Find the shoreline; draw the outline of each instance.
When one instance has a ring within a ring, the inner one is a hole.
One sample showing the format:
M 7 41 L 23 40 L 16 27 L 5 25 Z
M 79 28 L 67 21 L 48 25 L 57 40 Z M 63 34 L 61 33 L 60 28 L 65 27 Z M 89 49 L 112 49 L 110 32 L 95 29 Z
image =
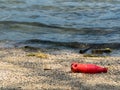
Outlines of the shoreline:
M 108 90 L 119 90 L 120 84 L 120 69 L 119 71 L 120 65 L 120 57 L 109 57 L 111 56 L 103 57 L 83 57 L 83 55 L 78 53 L 78 50 L 70 49 L 44 49 L 40 49 L 36 51 L 34 50 L 27 50 L 19 48 L 7 48 L 5 49 L 1 49 L 0 52 L 0 89 L 3 90 L 8 90 L 12 89 L 17 90 Z M 71 69 L 70 70 L 70 66 L 72 62 L 86 63 L 90 63 L 95 64 L 106 67 L 108 67 L 108 73 L 92 74 L 74 73 L 70 73 Z M 27 55 L 31 53 L 42 53 L 43 55 L 47 55 L 47 57 L 45 58 L 34 56 L 29 56 Z
M 109 53 L 104 53 L 106 54 L 102 53 L 106 56 L 106 55 L 108 56 L 115 57 L 119 57 L 120 55 L 120 43 L 92 43 L 76 42 L 65 42 L 53 41 L 49 40 L 33 39 L 29 39 L 31 40 L 26 40 L 18 41 L 20 40 L 16 41 L 8 41 L 10 40 L 3 42 L 2 40 L 0 44 L 1 45 L 0 49 L 9 48 L 27 48 L 25 49 L 29 48 L 27 49 L 31 48 L 36 49 L 42 49 L 40 48 L 47 49 L 51 48 L 55 49 L 53 48 L 58 49 L 63 49 L 63 48 L 67 49 L 71 49 L 78 50 L 76 49 L 82 50 L 89 49 L 84 53 L 87 54 L 92 54 L 92 51 L 95 49 L 106 49 L 108 48 L 112 51 Z

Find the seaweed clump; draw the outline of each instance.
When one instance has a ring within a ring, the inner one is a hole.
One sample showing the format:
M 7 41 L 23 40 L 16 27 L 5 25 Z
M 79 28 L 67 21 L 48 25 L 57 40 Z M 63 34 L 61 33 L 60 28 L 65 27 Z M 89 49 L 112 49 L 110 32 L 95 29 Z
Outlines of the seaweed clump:
M 35 56 L 36 57 L 45 59 L 48 58 L 48 55 L 44 53 L 40 52 L 36 53 L 30 53 L 26 55 L 29 56 Z
M 101 57 L 101 55 L 91 54 L 85 54 L 82 56 L 87 57 Z M 102 55 L 102 57 L 103 57 L 103 56 Z
M 100 54 L 107 53 L 111 53 L 113 51 L 109 48 L 106 48 L 102 49 L 94 49 L 90 51 L 94 54 Z
M 78 52 L 81 54 L 85 54 L 82 56 L 87 57 L 104 57 L 104 55 L 106 55 L 112 52 L 112 49 L 108 48 L 103 48 L 101 49 L 97 48 L 99 49 L 86 48 L 87 49 L 82 49 Z M 87 52 L 88 51 L 90 52 Z

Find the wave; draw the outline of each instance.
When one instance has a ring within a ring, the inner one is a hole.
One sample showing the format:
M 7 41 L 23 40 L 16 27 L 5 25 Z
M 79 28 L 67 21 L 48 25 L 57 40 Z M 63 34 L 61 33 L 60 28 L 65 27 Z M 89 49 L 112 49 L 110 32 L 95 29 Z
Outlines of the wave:
M 22 22 L 18 21 L 0 21 L 0 24 L 9 25 L 16 25 L 16 24 L 21 26 L 19 27 L 23 27 L 20 25 L 34 26 L 38 27 L 42 28 L 40 27 L 45 28 L 50 28 L 50 31 L 47 32 L 57 32 L 57 33 L 61 32 L 65 34 L 66 33 L 70 34 L 83 35 L 87 34 L 88 35 L 106 35 L 110 33 L 113 34 L 111 33 L 115 34 L 119 34 L 120 33 L 119 29 L 120 31 L 120 27 L 104 28 L 106 27 L 89 27 L 77 28 L 69 27 L 58 25 L 48 24 L 37 22 L 30 22 L 20 21 Z M 28 29 L 27 28 L 27 27 L 24 26 L 24 28 Z M 38 32 L 36 31 L 34 30 L 34 32 Z M 46 31 L 41 31 L 44 32 Z
M 71 29 L 81 30 L 79 29 L 86 30 L 91 30 L 89 29 L 96 30 L 101 30 L 105 29 L 103 30 L 107 29 L 111 29 L 111 28 L 115 30 L 116 28 L 117 30 L 120 29 L 120 27 L 116 27 L 118 26 L 109 28 L 103 27 L 88 27 L 76 28 L 63 26 L 55 24 L 48 24 L 37 22 L 33 22 L 19 21 L 0 21 L 0 24 L 6 24 L 4 25 L 11 24 L 19 24 L 28 25 L 42 27 L 55 28 L 64 29 L 68 29 L 73 30 Z
M 120 43 L 87 43 L 73 42 L 59 42 L 47 40 L 33 39 L 29 39 L 31 40 L 27 40 L 20 42 L 19 41 L 16 45 L 17 48 L 17 45 L 23 44 L 27 45 L 34 44 L 44 44 L 51 45 L 55 46 L 53 45 L 57 46 L 61 46 L 73 48 L 87 48 L 85 47 L 89 48 L 87 47 L 92 48 L 107 48 L 116 49 L 120 49 Z
M 38 22 L 26 22 L 14 21 L 0 21 L 0 24 L 7 24 L 5 25 L 10 24 L 21 24 L 34 26 L 46 27 L 51 28 L 61 28 L 63 27 L 54 26 L 45 24 Z

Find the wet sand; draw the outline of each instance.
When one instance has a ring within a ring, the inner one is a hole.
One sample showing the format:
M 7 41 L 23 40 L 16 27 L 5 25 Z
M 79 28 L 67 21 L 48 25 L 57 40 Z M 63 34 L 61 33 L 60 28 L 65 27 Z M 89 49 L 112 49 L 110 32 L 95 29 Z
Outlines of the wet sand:
M 60 50 L 56 49 L 42 49 L 38 51 L 12 48 L 13 49 L 8 48 L 10 49 L 0 49 L 0 90 L 119 90 L 120 88 L 120 57 L 83 57 L 83 55 L 78 53 L 78 50 L 68 49 L 64 49 Z M 72 62 L 87 63 L 91 63 L 96 64 L 102 66 L 108 67 L 108 73 L 92 74 L 73 73 L 69 72 L 71 71 L 70 66 Z M 45 54 L 47 54 L 48 58 L 41 58 L 34 56 L 26 56 L 29 54 L 34 52 L 41 52 Z

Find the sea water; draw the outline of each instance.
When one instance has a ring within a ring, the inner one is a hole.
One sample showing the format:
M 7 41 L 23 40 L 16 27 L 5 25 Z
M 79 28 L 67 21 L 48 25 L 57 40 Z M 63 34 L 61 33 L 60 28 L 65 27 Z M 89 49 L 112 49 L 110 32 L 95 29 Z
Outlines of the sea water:
M 99 45 L 103 45 L 103 43 L 106 47 L 110 47 L 115 49 L 119 49 L 120 47 L 120 0 L 0 0 L 0 47 L 14 47 L 16 43 L 29 41 L 33 41 L 37 40 L 38 44 L 37 42 L 35 45 L 39 45 L 41 43 L 39 41 L 45 41 L 51 43 L 48 41 L 59 43 L 68 43 L 79 44 L 87 45 L 88 48 L 90 44 Z M 28 43 L 32 45 L 32 42 Z

